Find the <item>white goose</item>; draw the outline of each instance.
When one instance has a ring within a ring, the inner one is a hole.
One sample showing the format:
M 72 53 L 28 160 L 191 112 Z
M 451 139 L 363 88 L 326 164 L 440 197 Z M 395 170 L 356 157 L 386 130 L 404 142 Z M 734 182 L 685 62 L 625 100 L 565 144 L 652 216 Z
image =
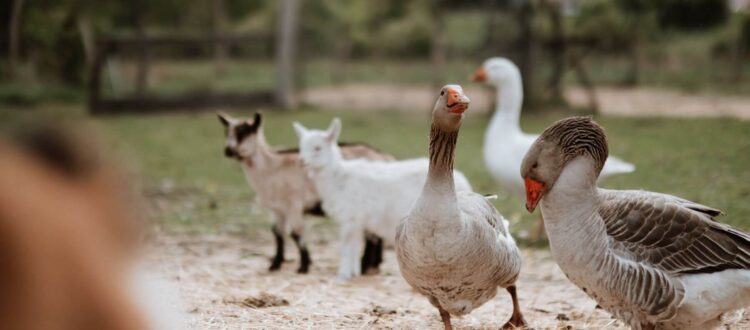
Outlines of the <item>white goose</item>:
M 438 309 L 446 329 L 451 329 L 450 315 L 462 315 L 470 312 L 495 296 L 498 287 L 506 288 L 513 300 L 513 313 L 505 328 L 526 326 L 517 301 L 515 282 L 519 275 L 521 264 L 520 252 L 509 232 L 507 222 L 486 198 L 470 191 L 455 191 L 453 173 L 454 152 L 464 112 L 468 108 L 469 100 L 458 85 L 448 85 L 443 88 L 433 110 L 433 121 L 430 133 L 428 178 L 418 199 L 410 213 L 397 228 L 396 241 L 396 251 L 402 275 L 415 290 L 428 297 L 429 301 Z
M 526 207 L 532 213 L 541 199 L 541 209 L 552 251 L 557 263 L 570 280 L 616 317 L 635 329 L 704 329 L 718 326 L 722 314 L 750 305 L 750 235 L 715 221 L 721 211 L 670 195 L 644 191 L 617 191 L 597 188 L 596 180 L 608 154 L 606 137 L 602 128 L 588 117 L 572 117 L 557 122 L 545 130 L 529 150 L 522 163 L 521 174 L 525 182 L 527 198 Z
M 520 127 L 520 116 L 523 99 L 523 93 L 522 78 L 519 70 L 515 64 L 506 58 L 496 57 L 485 61 L 481 68 L 470 78 L 475 81 L 484 81 L 489 84 L 496 87 L 496 109 L 486 133 L 483 150 L 485 163 L 489 172 L 502 186 L 508 193 L 523 196 L 523 182 L 518 175 L 522 159 L 538 135 L 524 133 Z M 615 157 L 609 157 L 600 175 L 599 180 L 603 180 L 612 175 L 633 172 L 636 167 Z

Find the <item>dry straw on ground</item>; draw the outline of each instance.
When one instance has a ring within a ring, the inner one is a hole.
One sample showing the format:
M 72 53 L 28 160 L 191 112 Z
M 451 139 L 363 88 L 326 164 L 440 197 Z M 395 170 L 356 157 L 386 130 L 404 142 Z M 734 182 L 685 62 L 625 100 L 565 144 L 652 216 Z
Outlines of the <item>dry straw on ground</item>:
M 382 271 L 377 275 L 362 277 L 343 283 L 335 280 L 337 251 L 335 244 L 312 243 L 311 249 L 314 263 L 309 275 L 296 274 L 296 252 L 291 244 L 287 250 L 288 261 L 280 273 L 268 273 L 267 266 L 274 245 L 269 241 L 258 242 L 231 236 L 208 236 L 186 237 L 161 236 L 156 238 L 148 258 L 149 265 L 165 275 L 178 286 L 188 313 L 190 326 L 194 329 L 428 329 L 440 329 L 442 324 L 436 310 L 421 296 L 412 291 L 400 276 L 393 251 L 387 251 Z M 568 281 L 558 268 L 546 250 L 524 250 L 524 266 L 519 284 L 519 297 L 527 320 L 534 329 L 624 329 L 623 324 L 614 320 Z M 503 290 L 492 300 L 463 318 L 454 318 L 454 326 L 458 329 L 499 329 L 511 315 L 510 296 Z M 735 323 L 731 329 L 750 328 L 750 317 L 745 316 L 740 323 Z

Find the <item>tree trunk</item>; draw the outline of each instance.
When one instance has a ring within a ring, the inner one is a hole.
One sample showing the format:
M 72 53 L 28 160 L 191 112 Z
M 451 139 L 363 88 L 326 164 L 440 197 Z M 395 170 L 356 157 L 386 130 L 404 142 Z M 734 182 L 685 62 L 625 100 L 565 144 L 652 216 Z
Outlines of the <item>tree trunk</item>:
M 485 34 L 484 47 L 483 51 L 487 53 L 487 56 L 493 56 L 500 51 L 497 46 L 498 41 L 496 36 L 497 24 L 498 21 L 496 17 L 497 4 L 497 0 L 484 0 L 484 9 L 487 19 L 485 27 L 486 31 Z
M 93 33 L 89 19 L 79 14 L 77 24 L 83 47 L 84 51 L 86 68 L 90 70 L 93 65 L 95 55 L 95 42 Z
M 139 96 L 143 96 L 146 92 L 148 84 L 149 59 L 148 56 L 147 47 L 142 47 L 137 52 L 137 60 L 135 90 L 135 94 Z M 143 26 L 143 24 L 139 18 L 136 24 L 136 35 L 139 37 L 145 37 L 145 32 Z
M 552 46 L 553 68 L 548 87 L 550 90 L 550 97 L 555 100 L 563 100 L 562 89 L 562 80 L 564 73 L 566 46 L 564 31 L 561 12 L 560 3 L 556 1 L 548 1 L 547 6 L 553 35 Z
M 518 46 L 519 44 L 519 67 L 523 80 L 524 99 L 527 100 L 532 104 L 536 102 L 536 91 L 534 87 L 533 64 L 533 51 L 534 37 L 532 27 L 532 23 L 534 12 L 533 5 L 530 0 L 525 0 L 521 6 L 518 20 L 520 32 Z
M 736 83 L 742 82 L 743 77 L 743 58 L 745 55 L 745 46 L 744 42 L 742 24 L 739 24 L 740 27 L 734 40 L 732 51 L 732 76 L 731 74 L 732 80 Z
M 432 31 L 431 54 L 432 85 L 434 89 L 440 89 L 445 82 L 446 52 L 445 18 L 445 6 L 446 4 L 444 0 L 436 0 L 434 4 L 434 23 Z
M 581 54 L 580 56 L 571 58 L 570 64 L 574 69 L 580 84 L 586 91 L 589 101 L 589 107 L 594 114 L 599 114 L 599 107 L 598 96 L 597 98 L 595 87 L 588 74 L 583 64 L 583 59 L 586 54 Z
M 282 0 L 279 9 L 279 24 L 277 32 L 276 51 L 277 82 L 276 95 L 276 99 L 279 106 L 286 109 L 295 106 L 294 73 L 295 56 L 297 39 L 298 22 L 299 0 Z
M 353 45 L 351 34 L 351 25 L 347 23 L 342 27 L 341 36 L 338 41 L 336 54 L 337 60 L 332 69 L 331 79 L 334 84 L 339 84 L 344 82 L 346 67 L 350 59 Z
M 21 22 L 21 17 L 25 0 L 13 0 L 11 17 L 10 18 L 9 34 L 8 38 L 9 42 L 9 47 L 8 70 L 11 80 L 18 78 L 19 55 L 20 51 L 19 38 Z
M 224 0 L 212 0 L 212 26 L 211 26 L 214 36 L 220 36 L 225 32 L 226 24 L 226 13 L 224 4 Z M 228 50 L 227 44 L 217 42 L 214 45 L 214 53 L 215 75 L 219 78 L 225 74 L 226 68 L 226 61 Z
M 630 64 L 630 69 L 626 78 L 624 82 L 626 86 L 637 86 L 639 82 L 640 70 L 640 61 L 638 49 L 638 38 L 635 34 L 630 41 L 628 56 Z

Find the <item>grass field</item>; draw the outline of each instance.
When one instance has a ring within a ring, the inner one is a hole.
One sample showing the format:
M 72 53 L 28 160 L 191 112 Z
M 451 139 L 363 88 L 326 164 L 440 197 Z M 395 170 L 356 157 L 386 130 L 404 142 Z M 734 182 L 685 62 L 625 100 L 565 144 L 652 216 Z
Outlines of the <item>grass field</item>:
M 55 121 L 82 121 L 92 126 L 101 138 L 101 145 L 132 173 L 134 186 L 143 193 L 146 213 L 163 230 L 184 232 L 228 232 L 252 235 L 260 228 L 265 231 L 270 221 L 263 211 L 250 204 L 253 195 L 237 163 L 223 156 L 223 130 L 213 113 L 177 113 L 140 116 L 123 116 L 87 118 L 79 106 L 47 106 L 34 108 L 0 110 L 0 120 L 7 125 L 21 119 L 45 118 Z M 606 183 L 606 187 L 645 189 L 673 194 L 724 210 L 728 215 L 718 219 L 750 231 L 750 122 L 725 119 L 676 120 L 667 119 L 598 118 L 608 131 L 611 152 L 635 164 L 638 168 L 635 173 L 616 177 Z M 339 116 L 344 121 L 342 139 L 349 141 L 364 141 L 402 158 L 426 156 L 429 119 L 421 116 L 392 113 L 335 113 L 311 110 L 300 110 L 288 112 L 266 111 L 265 132 L 271 145 L 292 146 L 297 142 L 290 124 L 296 119 L 309 127 L 325 128 L 332 117 Z M 499 210 L 514 223 L 514 231 L 533 228 L 538 216 L 526 213 L 522 199 L 505 195 L 485 171 L 481 150 L 487 118 L 469 113 L 460 135 L 456 167 L 465 173 L 479 193 L 499 193 L 496 203 Z M 554 120 L 569 114 L 563 112 L 523 117 L 523 128 L 528 131 L 539 131 Z M 332 227 L 329 220 L 313 220 L 311 226 Z M 251 111 L 230 111 L 238 116 L 249 116 Z

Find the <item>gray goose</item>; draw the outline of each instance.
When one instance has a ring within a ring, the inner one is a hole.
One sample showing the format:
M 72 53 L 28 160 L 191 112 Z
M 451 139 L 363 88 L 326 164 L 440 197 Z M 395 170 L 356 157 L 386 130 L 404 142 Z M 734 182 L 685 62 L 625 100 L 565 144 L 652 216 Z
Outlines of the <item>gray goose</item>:
M 722 211 L 667 194 L 633 190 L 622 191 L 601 189 L 596 186 L 596 180 L 608 155 L 607 140 L 603 129 L 588 117 L 573 117 L 558 121 L 544 131 L 525 156 L 521 169 L 527 196 L 526 207 L 532 213 L 539 202 L 553 255 L 566 276 L 606 310 L 635 329 L 704 329 L 718 326 L 723 314 L 750 305 L 750 235 L 714 220 Z
M 508 223 L 485 197 L 470 191 L 455 191 L 453 173 L 454 152 L 464 113 L 470 102 L 459 85 L 446 85 L 442 89 L 433 110 L 433 119 L 430 133 L 428 178 L 418 199 L 410 213 L 397 228 L 395 247 L 402 275 L 415 290 L 426 296 L 439 311 L 446 329 L 452 329 L 450 315 L 463 315 L 482 305 L 496 295 L 498 287 L 506 288 L 513 300 L 513 313 L 505 328 L 526 326 L 517 300 L 515 283 L 521 269 L 521 255 L 508 229 Z

